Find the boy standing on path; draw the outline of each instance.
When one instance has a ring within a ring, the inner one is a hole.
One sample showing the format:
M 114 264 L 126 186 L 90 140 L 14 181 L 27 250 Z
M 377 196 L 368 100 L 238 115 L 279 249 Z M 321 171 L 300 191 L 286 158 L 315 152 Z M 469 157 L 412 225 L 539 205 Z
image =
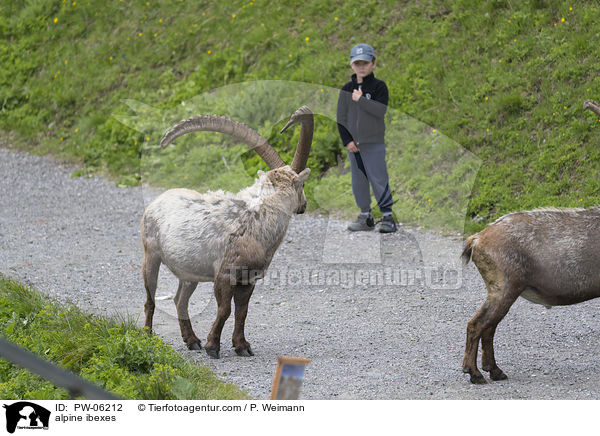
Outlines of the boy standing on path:
M 375 226 L 371 211 L 370 184 L 383 217 L 379 229 L 381 233 L 396 232 L 396 226 L 392 213 L 392 199 L 385 158 L 385 128 L 384 117 L 387 109 L 388 91 L 386 83 L 375 78 L 373 71 L 377 65 L 374 49 L 369 44 L 358 44 L 350 50 L 350 63 L 353 70 L 352 80 L 343 86 L 338 99 L 337 114 L 338 129 L 343 143 L 347 148 L 351 166 L 352 189 L 356 203 L 361 211 L 357 219 L 348 226 L 349 231 L 362 231 L 373 230 Z

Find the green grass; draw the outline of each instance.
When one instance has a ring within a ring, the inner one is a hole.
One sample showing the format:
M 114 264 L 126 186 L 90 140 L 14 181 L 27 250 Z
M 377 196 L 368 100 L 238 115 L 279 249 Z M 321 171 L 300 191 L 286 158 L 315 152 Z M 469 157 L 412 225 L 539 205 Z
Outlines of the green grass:
M 125 186 L 142 182 L 193 187 L 219 186 L 232 189 L 248 181 L 262 165 L 256 157 L 239 149 L 222 151 L 223 140 L 213 135 L 184 140 L 160 156 L 154 148 L 165 128 L 197 108 L 242 119 L 262 132 L 288 160 L 298 133 L 277 134 L 289 105 L 305 103 L 301 97 L 264 91 L 224 97 L 207 109 L 209 91 L 229 85 L 238 85 L 257 80 L 296 81 L 326 89 L 341 87 L 351 72 L 347 64 L 349 47 L 358 42 L 371 42 L 378 54 L 377 76 L 387 81 L 390 91 L 388 154 L 396 216 L 402 221 L 427 226 L 472 231 L 482 226 L 471 219 L 478 215 L 489 221 L 508 211 L 543 206 L 590 206 L 600 202 L 598 171 L 600 159 L 598 119 L 580 109 L 585 98 L 600 98 L 598 63 L 600 5 L 595 1 L 565 2 L 557 0 L 508 1 L 434 0 L 402 3 L 352 0 L 341 4 L 306 1 L 289 4 L 262 1 L 196 2 L 178 0 L 119 2 L 7 0 L 0 7 L 0 127 L 15 147 L 59 157 L 82 165 L 76 174 L 100 173 Z M 332 213 L 355 213 L 347 176 L 337 161 L 345 157 L 332 119 L 324 115 L 317 123 L 308 189 L 311 210 Z M 152 116 L 145 125 L 126 100 L 145 103 Z M 195 145 L 205 140 L 206 148 Z
M 0 335 L 20 346 L 79 375 L 105 389 L 127 399 L 246 399 L 248 395 L 235 386 L 221 381 L 205 367 L 197 365 L 180 356 L 169 346 L 156 336 L 150 337 L 129 321 L 120 322 L 87 314 L 74 306 L 64 306 L 25 286 L 0 275 Z M 0 358 L 0 399 L 68 399 L 68 393 L 35 375 Z

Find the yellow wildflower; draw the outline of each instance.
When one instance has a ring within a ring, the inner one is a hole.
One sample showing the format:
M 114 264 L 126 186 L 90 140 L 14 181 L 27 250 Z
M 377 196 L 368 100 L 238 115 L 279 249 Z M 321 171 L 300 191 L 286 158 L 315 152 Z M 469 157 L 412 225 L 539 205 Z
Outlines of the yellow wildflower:
M 54 23 L 57 23 L 58 19 L 56 16 L 54 19 Z
M 564 22 L 565 20 L 565 18 L 561 18 L 561 22 Z
M 305 41 L 309 41 L 310 38 L 307 36 L 305 39 Z

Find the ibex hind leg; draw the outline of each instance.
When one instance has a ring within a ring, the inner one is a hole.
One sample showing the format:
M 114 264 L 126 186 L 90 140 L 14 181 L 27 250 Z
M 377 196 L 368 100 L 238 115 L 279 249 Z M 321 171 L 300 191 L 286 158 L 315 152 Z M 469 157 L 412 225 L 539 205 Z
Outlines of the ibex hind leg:
M 477 367 L 477 353 L 480 339 L 485 335 L 485 343 L 482 339 L 482 357 L 484 369 L 489 368 L 491 376 L 493 380 L 500 380 L 506 377 L 502 371 L 495 365 L 492 340 L 495 329 L 498 324 L 504 317 L 520 293 L 508 284 L 503 286 L 496 286 L 488 288 L 488 297 L 476 314 L 469 322 L 467 328 L 467 336 L 463 366 L 463 372 L 470 374 L 471 382 L 475 384 L 480 384 L 485 383 L 485 379 Z
M 145 326 L 149 335 L 152 331 L 152 323 L 155 307 L 155 295 L 156 293 L 158 276 L 161 263 L 160 257 L 152 255 L 146 251 L 144 254 L 142 265 L 142 272 L 146 294 L 146 302 L 144 306 L 145 314 Z
M 497 325 L 495 325 L 485 330 L 482 334 L 481 340 L 482 348 L 482 369 L 490 373 L 490 378 L 495 381 L 503 380 L 507 379 L 506 374 L 497 366 L 494 355 L 493 340 Z
M 197 351 L 202 349 L 200 339 L 195 334 L 192 327 L 188 309 L 189 304 L 189 300 L 196 288 L 198 284 L 197 282 L 189 282 L 180 280 L 177 292 L 174 300 L 176 307 L 182 337 L 187 346 L 191 350 L 195 350 Z

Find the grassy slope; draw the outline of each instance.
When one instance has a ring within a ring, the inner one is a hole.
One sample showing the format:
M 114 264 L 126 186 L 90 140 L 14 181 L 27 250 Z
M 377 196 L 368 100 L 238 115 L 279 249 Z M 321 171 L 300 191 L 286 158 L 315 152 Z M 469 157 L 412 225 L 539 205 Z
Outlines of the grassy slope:
M 368 40 L 380 54 L 377 75 L 388 83 L 391 95 L 391 106 L 454 140 L 483 160 L 467 215 L 491 218 L 508 211 L 545 205 L 568 206 L 589 206 L 600 202 L 598 173 L 599 151 L 598 119 L 580 110 L 584 99 L 600 97 L 597 48 L 600 41 L 596 26 L 600 19 L 600 7 L 596 1 L 566 2 L 554 0 L 429 1 L 403 2 L 350 1 L 343 5 L 306 1 L 283 5 L 277 2 L 216 2 L 167 1 L 103 2 L 41 0 L 26 2 L 10 0 L 0 4 L 0 129 L 10 132 L 16 146 L 83 162 L 85 171 L 101 171 L 128 185 L 140 182 L 139 158 L 146 136 L 119 123 L 111 114 L 126 111 L 121 99 L 135 99 L 165 110 L 204 92 L 227 84 L 263 79 L 293 80 L 338 87 L 348 78 L 347 51 L 352 44 Z M 398 203 L 408 198 L 416 214 L 403 211 L 400 218 L 420 223 L 419 217 L 433 212 L 429 197 L 451 194 L 436 192 L 443 183 L 413 185 L 392 175 Z M 339 146 L 333 122 L 322 120 L 318 125 L 312 165 L 322 172 L 334 165 Z M 331 203 L 345 209 L 351 202 L 347 175 L 326 182 L 328 196 L 345 197 Z M 251 173 L 259 163 L 246 156 Z M 406 163 L 390 163 L 393 168 L 406 168 Z M 401 153 L 391 154 L 390 159 L 403 160 Z M 477 227 L 471 222 L 466 222 L 469 231 Z
M 248 396 L 235 386 L 220 381 L 207 368 L 193 364 L 175 353 L 172 349 L 156 336 L 150 337 L 136 328 L 133 322 L 119 322 L 85 314 L 76 307 L 59 305 L 33 290 L 0 276 L 0 335 L 25 348 L 74 372 L 121 397 L 132 399 L 244 399 Z M 63 389 L 57 388 L 50 383 L 27 371 L 0 359 L 0 399 L 67 399 L 69 394 Z

